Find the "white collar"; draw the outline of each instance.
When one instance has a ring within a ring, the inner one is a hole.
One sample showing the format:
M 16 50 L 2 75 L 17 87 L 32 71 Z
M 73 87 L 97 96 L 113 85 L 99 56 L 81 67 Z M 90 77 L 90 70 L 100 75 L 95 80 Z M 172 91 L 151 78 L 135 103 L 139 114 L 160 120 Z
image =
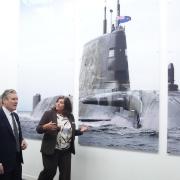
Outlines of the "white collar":
M 2 108 L 5 113 L 5 114 L 10 115 L 11 115 L 12 111 L 11 113 L 5 106 L 2 106 Z

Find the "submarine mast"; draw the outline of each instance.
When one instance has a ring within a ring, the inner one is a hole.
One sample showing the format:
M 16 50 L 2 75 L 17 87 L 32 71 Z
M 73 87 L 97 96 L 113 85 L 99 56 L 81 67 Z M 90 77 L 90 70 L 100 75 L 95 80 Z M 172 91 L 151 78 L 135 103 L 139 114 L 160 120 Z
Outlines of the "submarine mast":
M 107 24 L 106 11 L 106 3 L 104 9 L 104 14 L 103 27 L 103 34 L 106 34 L 107 32 Z
M 120 5 L 119 0 L 117 0 L 117 17 L 120 17 Z M 116 18 L 116 28 L 118 28 L 118 20 Z

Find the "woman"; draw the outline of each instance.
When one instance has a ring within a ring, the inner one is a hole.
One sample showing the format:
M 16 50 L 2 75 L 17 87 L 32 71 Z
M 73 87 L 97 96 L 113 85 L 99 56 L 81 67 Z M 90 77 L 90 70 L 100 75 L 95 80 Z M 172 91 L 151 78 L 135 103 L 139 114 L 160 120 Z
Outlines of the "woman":
M 69 98 L 67 97 L 62 96 L 58 97 L 56 102 L 55 107 L 50 110 L 45 112 L 40 121 L 39 124 L 36 129 L 38 133 L 44 133 L 41 149 L 43 164 L 44 168 L 40 173 L 38 179 L 39 180 L 52 180 L 56 173 L 57 167 L 59 167 L 60 174 L 59 176 L 59 180 L 70 180 L 71 168 L 71 153 L 75 154 L 75 149 L 74 144 L 75 136 L 83 134 L 83 132 L 87 130 L 87 127 L 82 127 L 78 130 L 75 129 L 75 125 L 74 118 L 72 112 L 72 106 Z

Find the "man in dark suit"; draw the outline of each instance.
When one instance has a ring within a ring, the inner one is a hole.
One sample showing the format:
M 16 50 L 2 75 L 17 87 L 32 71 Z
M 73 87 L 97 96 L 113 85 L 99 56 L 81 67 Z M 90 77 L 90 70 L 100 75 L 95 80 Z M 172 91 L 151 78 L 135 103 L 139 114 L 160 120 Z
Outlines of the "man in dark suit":
M 18 115 L 14 112 L 16 109 L 18 103 L 18 99 L 16 91 L 12 89 L 9 89 L 4 91 L 4 92 L 1 96 L 2 103 L 2 107 L 0 107 L 0 180 L 22 180 L 22 168 L 21 164 L 23 161 L 22 154 L 22 150 L 26 149 L 27 145 L 25 141 L 22 136 L 21 128 Z

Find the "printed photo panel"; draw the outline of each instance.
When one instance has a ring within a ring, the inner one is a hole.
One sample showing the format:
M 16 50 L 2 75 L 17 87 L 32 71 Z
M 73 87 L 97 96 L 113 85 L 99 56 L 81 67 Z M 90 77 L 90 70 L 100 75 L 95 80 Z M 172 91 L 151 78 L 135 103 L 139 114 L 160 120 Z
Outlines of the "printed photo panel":
M 79 138 L 79 144 L 82 145 L 138 151 L 151 152 L 158 152 L 159 136 L 159 60 L 160 50 L 159 51 L 160 42 L 159 2 L 155 0 L 147 1 L 118 0 L 106 1 L 105 5 L 103 0 L 93 7 L 93 2 L 89 4 L 79 0 L 79 16 L 81 23 L 79 27 L 82 41 L 82 49 L 79 77 L 79 123 L 89 126 L 89 131 Z

